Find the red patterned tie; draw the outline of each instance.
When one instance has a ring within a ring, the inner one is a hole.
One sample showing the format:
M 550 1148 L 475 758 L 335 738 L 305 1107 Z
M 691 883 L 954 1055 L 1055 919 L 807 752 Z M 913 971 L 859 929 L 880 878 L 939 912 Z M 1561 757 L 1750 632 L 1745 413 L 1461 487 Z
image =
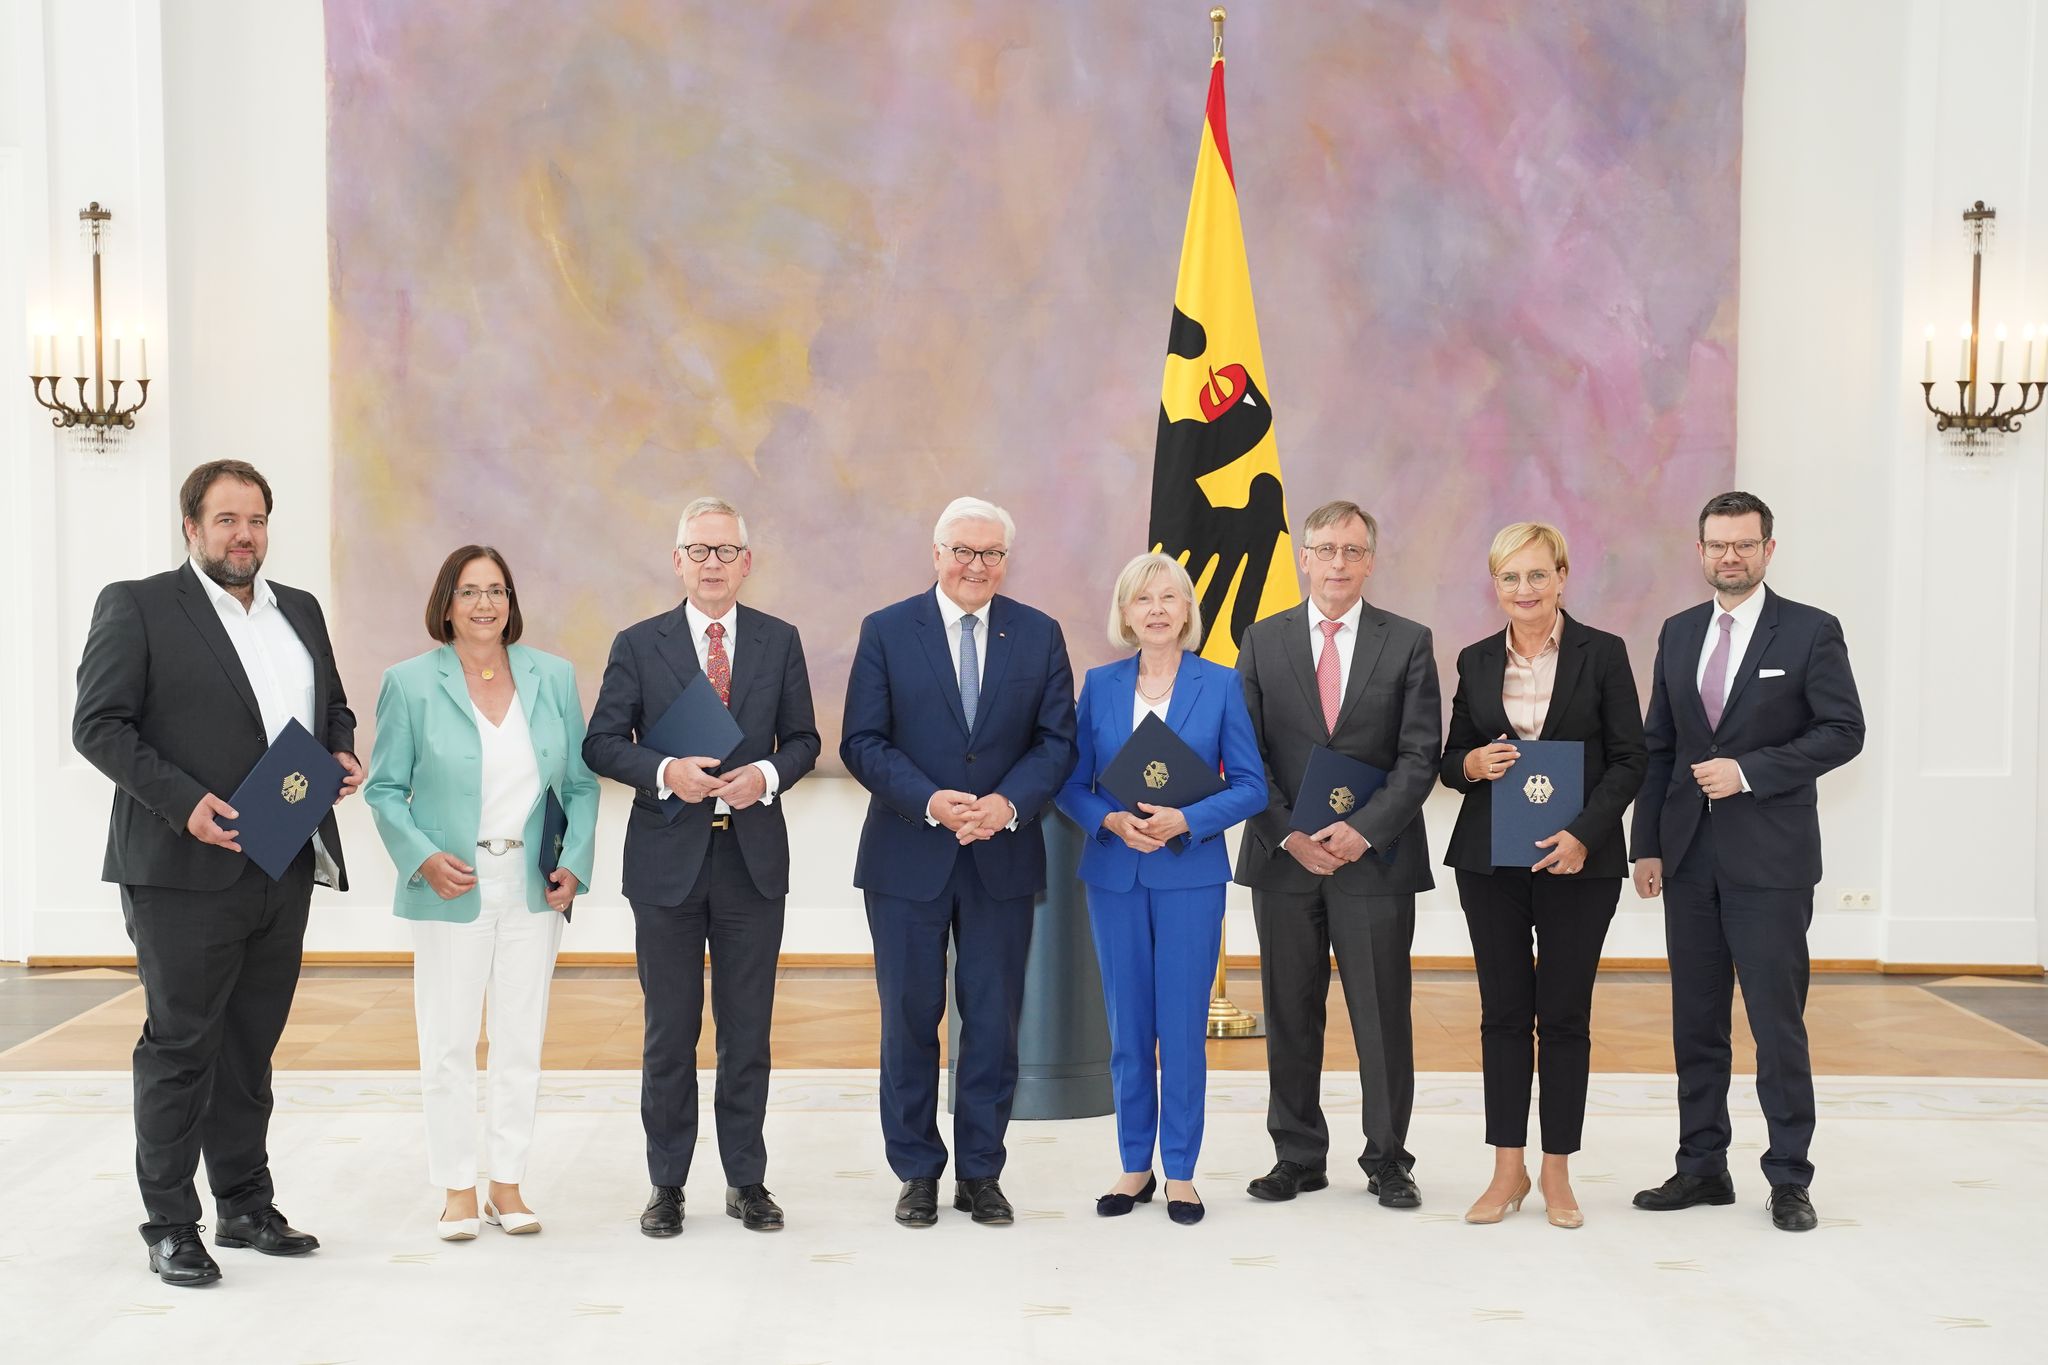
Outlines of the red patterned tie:
M 706 627 L 706 634 L 709 641 L 706 672 L 722 703 L 730 705 L 731 672 L 729 658 L 722 642 L 726 629 L 721 623 L 713 622 Z
M 1326 620 L 1320 623 L 1325 640 L 1316 669 L 1317 682 L 1327 730 L 1334 735 L 1341 699 L 1339 660 L 1335 648 L 1335 635 L 1342 627 L 1343 622 Z

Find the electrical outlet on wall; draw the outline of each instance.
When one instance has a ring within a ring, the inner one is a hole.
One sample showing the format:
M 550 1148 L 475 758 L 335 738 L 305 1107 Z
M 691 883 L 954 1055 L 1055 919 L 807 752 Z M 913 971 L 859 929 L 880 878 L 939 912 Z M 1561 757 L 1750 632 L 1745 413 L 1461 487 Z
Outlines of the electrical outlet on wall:
M 1862 889 L 1845 889 L 1838 892 L 1835 902 L 1835 908 L 1844 911 L 1874 911 L 1877 907 L 1877 897 L 1874 891 Z

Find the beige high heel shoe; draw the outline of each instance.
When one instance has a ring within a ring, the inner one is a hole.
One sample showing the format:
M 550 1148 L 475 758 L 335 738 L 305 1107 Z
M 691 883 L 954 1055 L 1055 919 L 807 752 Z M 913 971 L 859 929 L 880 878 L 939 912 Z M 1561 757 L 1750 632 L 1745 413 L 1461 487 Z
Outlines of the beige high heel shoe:
M 1584 1226 L 1583 1212 L 1578 1208 L 1560 1208 L 1546 1204 L 1546 1217 L 1551 1226 L 1567 1229 L 1577 1229 Z
M 1491 1224 L 1500 1223 L 1507 1213 L 1518 1211 L 1526 1197 L 1532 1191 L 1532 1183 L 1528 1174 L 1523 1170 L 1517 1192 L 1504 1203 L 1490 1203 L 1477 1202 L 1464 1214 L 1464 1221 L 1473 1224 Z

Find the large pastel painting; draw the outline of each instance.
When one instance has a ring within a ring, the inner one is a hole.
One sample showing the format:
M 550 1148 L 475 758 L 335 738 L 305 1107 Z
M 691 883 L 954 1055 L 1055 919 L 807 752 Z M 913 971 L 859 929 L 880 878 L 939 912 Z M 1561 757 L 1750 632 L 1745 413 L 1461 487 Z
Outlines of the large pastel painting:
M 674 517 L 692 495 L 719 493 L 746 512 L 757 559 L 746 599 L 801 626 L 830 753 L 859 617 L 930 583 L 930 522 L 949 497 L 972 492 L 1009 505 L 1021 524 L 1008 590 L 1063 620 L 1078 667 L 1108 658 L 1102 625 L 1116 566 L 1143 545 L 1161 372 L 1210 56 L 1206 6 L 1181 3 L 576 0 L 327 0 L 337 635 L 352 690 L 367 698 L 382 667 L 427 646 L 419 612 L 440 557 L 467 540 L 497 544 L 517 571 L 530 642 L 574 658 L 589 699 L 616 629 L 674 604 Z M 1245 6 L 1228 28 L 1231 145 L 1290 513 L 1341 495 L 1370 506 L 1384 527 L 1373 600 L 1434 627 L 1442 662 L 1497 622 L 1483 560 L 1494 529 L 1519 518 L 1557 521 L 1573 545 L 1569 607 L 1628 638 L 1645 675 L 1658 619 L 1705 593 L 1689 555 L 1691 512 L 1732 479 L 1743 15 L 1741 0 L 1364 0 Z

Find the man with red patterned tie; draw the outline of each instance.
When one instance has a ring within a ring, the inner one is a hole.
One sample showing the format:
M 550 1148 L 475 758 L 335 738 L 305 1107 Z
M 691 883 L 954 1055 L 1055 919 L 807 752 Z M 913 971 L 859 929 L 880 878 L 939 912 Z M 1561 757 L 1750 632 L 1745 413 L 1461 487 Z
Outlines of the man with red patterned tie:
M 789 868 L 787 831 L 778 797 L 815 766 L 820 747 L 803 649 L 795 626 L 737 602 L 753 562 L 744 520 L 731 504 L 708 496 L 689 503 L 681 517 L 672 561 L 686 598 L 672 611 L 628 627 L 615 640 L 583 748 L 588 767 L 635 789 L 624 851 L 623 888 L 635 915 L 637 964 L 644 997 L 642 1111 L 652 1192 L 640 1219 L 643 1234 L 667 1238 L 682 1232 L 685 1186 L 699 1126 L 696 1057 L 704 1000 L 704 960 L 708 941 L 717 981 L 712 1003 L 719 1053 L 714 1112 L 726 1182 L 725 1211 L 752 1231 L 778 1230 L 784 1215 L 765 1187 L 766 1155 L 762 1132 L 771 1062 L 770 1029 Z M 745 735 L 726 758 L 659 753 L 639 741 L 699 673 L 709 680 Z
M 1277 1201 L 1326 1187 L 1330 1134 L 1320 1103 L 1326 1003 L 1334 948 L 1359 1057 L 1367 1189 L 1386 1208 L 1414 1208 L 1421 1203 L 1406 1140 L 1414 1091 L 1410 959 L 1417 892 L 1433 887 L 1422 810 L 1441 760 L 1443 718 L 1430 630 L 1363 600 L 1374 565 L 1378 524 L 1354 502 L 1335 501 L 1307 516 L 1299 558 L 1310 601 L 1255 622 L 1243 635 L 1238 663 L 1269 781 L 1269 807 L 1245 823 L 1235 880 L 1251 889 L 1260 945 L 1270 1081 L 1268 1128 L 1277 1152 L 1273 1170 L 1248 1186 L 1254 1198 Z M 1332 809 L 1312 836 L 1290 831 L 1293 807 L 1311 751 L 1320 745 L 1388 772 L 1383 788 L 1350 808 Z

